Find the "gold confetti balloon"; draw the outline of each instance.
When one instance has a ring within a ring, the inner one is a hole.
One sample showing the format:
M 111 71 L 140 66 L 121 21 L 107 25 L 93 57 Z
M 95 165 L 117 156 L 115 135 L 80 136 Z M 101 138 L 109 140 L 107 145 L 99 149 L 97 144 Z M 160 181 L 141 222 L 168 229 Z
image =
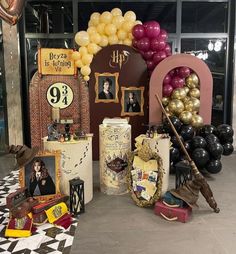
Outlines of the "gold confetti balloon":
M 171 97 L 173 98 L 171 99 L 177 99 L 181 100 L 185 98 L 186 97 L 186 93 L 184 88 L 176 88 L 172 93 Z
M 190 124 L 192 119 L 192 113 L 188 111 L 184 111 L 180 113 L 179 118 L 184 124 Z
M 197 88 L 192 88 L 189 92 L 189 96 L 196 98 L 200 98 L 200 90 Z
M 163 97 L 162 100 L 162 104 L 165 106 L 167 106 L 170 100 L 168 97 Z
M 203 118 L 199 115 L 193 115 L 192 117 L 191 124 L 193 127 L 198 128 L 202 126 L 203 126 Z

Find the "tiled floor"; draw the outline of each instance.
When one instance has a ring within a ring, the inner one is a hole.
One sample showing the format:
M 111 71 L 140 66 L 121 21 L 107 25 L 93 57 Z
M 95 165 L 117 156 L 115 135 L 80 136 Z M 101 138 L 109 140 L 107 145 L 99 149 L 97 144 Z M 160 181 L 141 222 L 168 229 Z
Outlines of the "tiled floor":
M 199 198 L 199 210 L 194 210 L 190 221 L 186 223 L 174 222 L 169 222 L 155 215 L 152 208 L 140 208 L 135 205 L 128 194 L 121 196 L 108 196 L 99 192 L 98 162 L 94 162 L 94 197 L 92 201 L 86 205 L 86 212 L 80 218 L 78 227 L 72 247 L 71 254 L 132 254 L 146 253 L 145 254 L 161 253 L 172 254 L 232 254 L 236 253 L 236 199 L 235 195 L 236 191 L 236 153 L 230 156 L 222 158 L 223 168 L 221 172 L 207 180 L 213 190 L 214 196 L 221 210 L 219 214 L 214 213 L 201 195 Z M 6 173 L 9 167 L 4 167 L 1 159 L 0 166 L 0 177 Z M 174 187 L 174 177 L 170 175 L 170 188 Z

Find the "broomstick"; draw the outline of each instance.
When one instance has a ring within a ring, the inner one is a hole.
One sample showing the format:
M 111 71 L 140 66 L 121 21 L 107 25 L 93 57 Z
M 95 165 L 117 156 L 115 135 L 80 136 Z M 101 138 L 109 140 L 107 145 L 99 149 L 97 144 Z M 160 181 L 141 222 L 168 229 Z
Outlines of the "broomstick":
M 214 212 L 219 213 L 220 209 L 217 206 L 217 204 L 213 196 L 213 195 L 212 191 L 209 185 L 203 175 L 201 174 L 196 165 L 189 155 L 182 141 L 179 136 L 166 111 L 163 106 L 161 101 L 158 95 L 156 93 L 155 96 L 159 104 L 171 127 L 171 128 L 175 135 L 177 139 L 179 144 L 180 144 L 181 148 L 186 156 L 188 161 L 189 161 L 191 167 L 196 181 L 200 184 L 201 188 L 200 189 L 201 194 L 203 195 L 209 205 L 214 211 Z

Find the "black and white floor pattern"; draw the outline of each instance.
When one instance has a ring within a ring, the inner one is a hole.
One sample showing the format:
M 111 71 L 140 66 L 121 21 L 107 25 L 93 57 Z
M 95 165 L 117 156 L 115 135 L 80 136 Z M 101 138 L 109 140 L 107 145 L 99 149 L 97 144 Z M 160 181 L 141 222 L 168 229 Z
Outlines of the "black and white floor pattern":
M 0 181 L 0 253 L 9 254 L 44 254 L 48 253 L 53 254 L 69 254 L 73 242 L 75 231 L 77 226 L 78 220 L 74 220 L 71 226 L 67 229 L 59 227 L 55 227 L 54 225 L 47 223 L 41 226 L 37 227 L 37 230 L 30 237 L 24 238 L 4 238 L 5 229 L 9 219 L 9 211 L 6 207 L 6 196 L 10 193 L 15 191 L 19 187 L 18 180 L 19 171 L 13 171 L 11 173 Z

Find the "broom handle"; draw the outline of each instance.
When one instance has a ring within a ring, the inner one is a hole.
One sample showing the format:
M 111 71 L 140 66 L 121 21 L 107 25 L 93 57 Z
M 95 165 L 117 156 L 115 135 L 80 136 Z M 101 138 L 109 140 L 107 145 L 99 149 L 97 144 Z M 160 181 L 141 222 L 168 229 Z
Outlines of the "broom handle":
M 174 126 L 171 121 L 166 111 L 163 106 L 161 101 L 158 95 L 156 93 L 155 96 L 157 100 L 158 101 L 163 113 L 164 113 L 179 143 L 191 166 L 195 177 L 200 183 L 201 181 L 201 186 L 202 186 L 200 190 L 201 193 L 204 197 L 211 208 L 213 208 L 216 213 L 219 213 L 220 209 L 217 206 L 217 204 L 213 196 L 212 190 L 211 189 L 205 178 L 203 176 L 198 169 L 195 163 L 191 158 L 188 153 Z
M 200 174 L 199 170 L 198 169 L 193 161 L 189 155 L 186 149 L 175 128 L 166 111 L 163 106 L 161 101 L 158 95 L 156 93 L 155 95 L 156 99 L 157 99 L 162 110 L 162 111 L 166 117 L 171 127 L 171 128 L 175 135 L 182 149 L 188 160 L 191 164 L 193 171 L 194 174 L 197 175 L 195 174 Z

